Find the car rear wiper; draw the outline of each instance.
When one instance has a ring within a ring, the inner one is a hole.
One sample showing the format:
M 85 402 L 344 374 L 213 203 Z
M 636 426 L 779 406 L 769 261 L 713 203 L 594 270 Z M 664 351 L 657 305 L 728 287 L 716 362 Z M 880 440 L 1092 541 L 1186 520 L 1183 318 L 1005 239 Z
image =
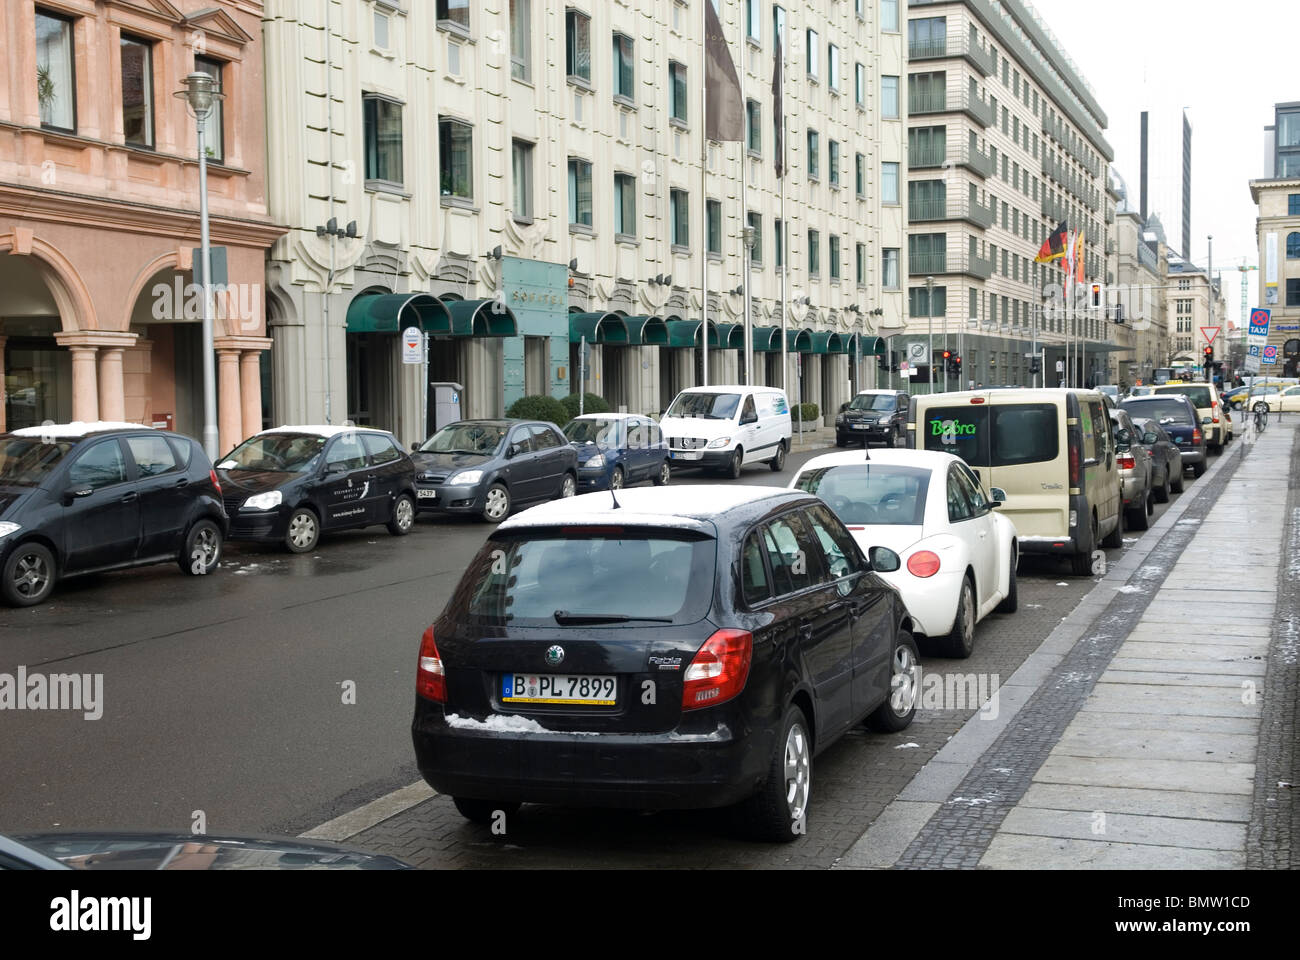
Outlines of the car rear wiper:
M 634 616 L 614 613 L 610 614 L 573 614 L 563 610 L 556 610 L 553 615 L 558 624 L 565 625 L 581 625 L 638 621 L 648 622 L 673 623 L 672 618 Z

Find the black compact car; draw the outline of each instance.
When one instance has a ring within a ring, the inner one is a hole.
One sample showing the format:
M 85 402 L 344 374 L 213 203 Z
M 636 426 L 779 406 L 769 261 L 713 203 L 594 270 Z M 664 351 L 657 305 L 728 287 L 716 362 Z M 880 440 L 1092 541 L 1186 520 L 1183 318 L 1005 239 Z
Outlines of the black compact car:
M 219 480 L 201 446 L 190 438 L 141 426 L 79 423 L 26 428 L 0 435 L 0 597 L 13 606 L 30 606 L 46 600 L 59 578 L 174 560 L 185 574 L 205 575 L 218 567 L 227 526 Z
M 1203 476 L 1207 468 L 1207 438 L 1201 429 L 1199 415 L 1191 400 L 1185 395 L 1167 392 L 1127 398 L 1121 402 L 1120 408 L 1128 413 L 1131 418 L 1155 420 L 1174 442 L 1179 450 L 1183 468 L 1191 468 L 1195 477 Z M 1180 493 L 1181 485 L 1172 488 Z
M 1156 488 L 1154 495 L 1157 502 L 1164 503 L 1169 501 L 1171 492 L 1181 493 L 1184 488 L 1182 457 L 1177 444 L 1155 420 L 1135 418 L 1131 421 L 1141 433 L 1140 442 L 1152 457 L 1153 465 L 1153 484 Z
M 911 620 L 898 593 L 872 571 L 898 569 L 898 555 L 880 547 L 865 555 L 825 503 L 805 493 L 764 487 L 704 486 L 685 498 L 669 487 L 589 494 L 534 508 L 499 525 L 473 560 L 443 612 L 420 642 L 413 738 L 420 773 L 438 792 L 452 796 L 463 816 L 482 822 L 525 801 L 645 809 L 736 806 L 742 822 L 757 838 L 794 840 L 808 810 L 814 756 L 866 718 L 878 730 L 899 731 L 913 720 L 919 676 Z
M 884 390 L 864 390 L 856 395 L 850 402 L 842 405 L 835 421 L 836 445 L 840 447 L 867 442 L 882 442 L 891 447 L 901 447 L 905 445 L 909 396 L 903 392 Z
M 578 453 L 558 427 L 549 421 L 503 420 L 464 420 L 449 424 L 423 443 L 413 447 L 419 510 L 436 513 L 475 516 L 494 524 L 505 519 L 516 505 L 576 495 L 578 482 Z
M 285 426 L 261 432 L 238 446 L 217 464 L 230 521 L 230 539 L 281 543 L 294 554 L 314 550 L 322 533 L 382 524 L 395 536 L 407 535 L 415 523 L 414 464 L 391 433 L 371 428 L 322 426 Z

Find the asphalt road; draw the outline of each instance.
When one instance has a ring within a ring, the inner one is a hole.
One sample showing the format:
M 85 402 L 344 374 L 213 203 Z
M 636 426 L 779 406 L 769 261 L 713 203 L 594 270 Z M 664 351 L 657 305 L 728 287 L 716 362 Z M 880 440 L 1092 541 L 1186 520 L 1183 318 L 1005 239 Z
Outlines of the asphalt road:
M 188 830 L 200 815 L 207 833 L 298 833 L 418 779 L 409 739 L 418 638 L 445 603 L 462 570 L 491 528 L 474 522 L 422 519 L 410 537 L 393 539 L 382 527 L 325 538 L 313 555 L 293 556 L 273 548 L 230 545 L 219 573 L 196 580 L 167 565 L 67 582 L 42 606 L 26 610 L 0 609 L 0 672 L 102 674 L 102 717 L 88 721 L 80 712 L 0 711 L 0 833 L 51 828 Z M 978 629 L 976 655 L 967 662 L 923 660 L 925 668 L 1009 674 L 1093 586 L 1091 578 L 1069 578 L 1063 562 L 1026 559 L 1020 570 L 1020 613 L 990 618 Z M 961 723 L 941 711 L 914 724 L 914 750 L 864 734 L 848 738 L 819 760 L 819 801 L 829 809 L 840 793 L 862 806 L 854 750 L 879 749 L 871 764 L 903 773 L 927 759 Z M 774 475 L 764 464 L 745 468 L 742 483 L 785 485 L 810 454 L 791 455 L 784 473 Z M 630 818 L 614 817 L 612 846 L 654 846 Z M 567 825 L 559 811 L 559 850 L 567 830 L 589 835 L 593 823 Z M 690 473 L 674 475 L 674 485 L 714 482 Z M 876 786 L 887 803 L 891 779 Z

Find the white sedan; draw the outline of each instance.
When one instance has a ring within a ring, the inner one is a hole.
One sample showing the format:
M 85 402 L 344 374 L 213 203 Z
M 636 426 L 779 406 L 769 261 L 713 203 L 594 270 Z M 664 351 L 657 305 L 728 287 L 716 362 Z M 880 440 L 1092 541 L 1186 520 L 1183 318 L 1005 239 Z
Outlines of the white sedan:
M 1016 569 L 1019 560 L 1016 528 L 982 491 L 978 479 L 958 456 L 937 452 L 898 449 L 870 451 L 869 461 L 862 451 L 827 454 L 806 462 L 789 486 L 821 497 L 842 520 L 865 553 L 879 545 L 898 553 L 902 565 L 895 571 L 877 571 L 883 579 L 898 589 L 916 625 L 916 631 L 928 637 L 936 655 L 965 658 L 972 653 L 976 623 L 992 612 L 1015 612 L 1017 604 Z

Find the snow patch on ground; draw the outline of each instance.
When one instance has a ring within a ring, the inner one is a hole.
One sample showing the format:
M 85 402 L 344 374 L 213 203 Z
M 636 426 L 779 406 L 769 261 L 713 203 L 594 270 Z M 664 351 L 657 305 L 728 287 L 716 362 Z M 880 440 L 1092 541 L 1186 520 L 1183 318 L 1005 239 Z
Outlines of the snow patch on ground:
M 1066 582 L 1062 581 L 1063 582 L 1058 582 L 1057 581 L 1056 586 L 1061 587 L 1068 587 L 1070 583 Z
M 1117 588 L 1117 592 L 1127 594 L 1132 594 L 1141 592 L 1143 588 L 1132 585 L 1124 585 Z
M 913 742 L 910 742 L 898 745 L 893 748 L 897 750 L 917 748 L 921 746 L 917 743 Z

